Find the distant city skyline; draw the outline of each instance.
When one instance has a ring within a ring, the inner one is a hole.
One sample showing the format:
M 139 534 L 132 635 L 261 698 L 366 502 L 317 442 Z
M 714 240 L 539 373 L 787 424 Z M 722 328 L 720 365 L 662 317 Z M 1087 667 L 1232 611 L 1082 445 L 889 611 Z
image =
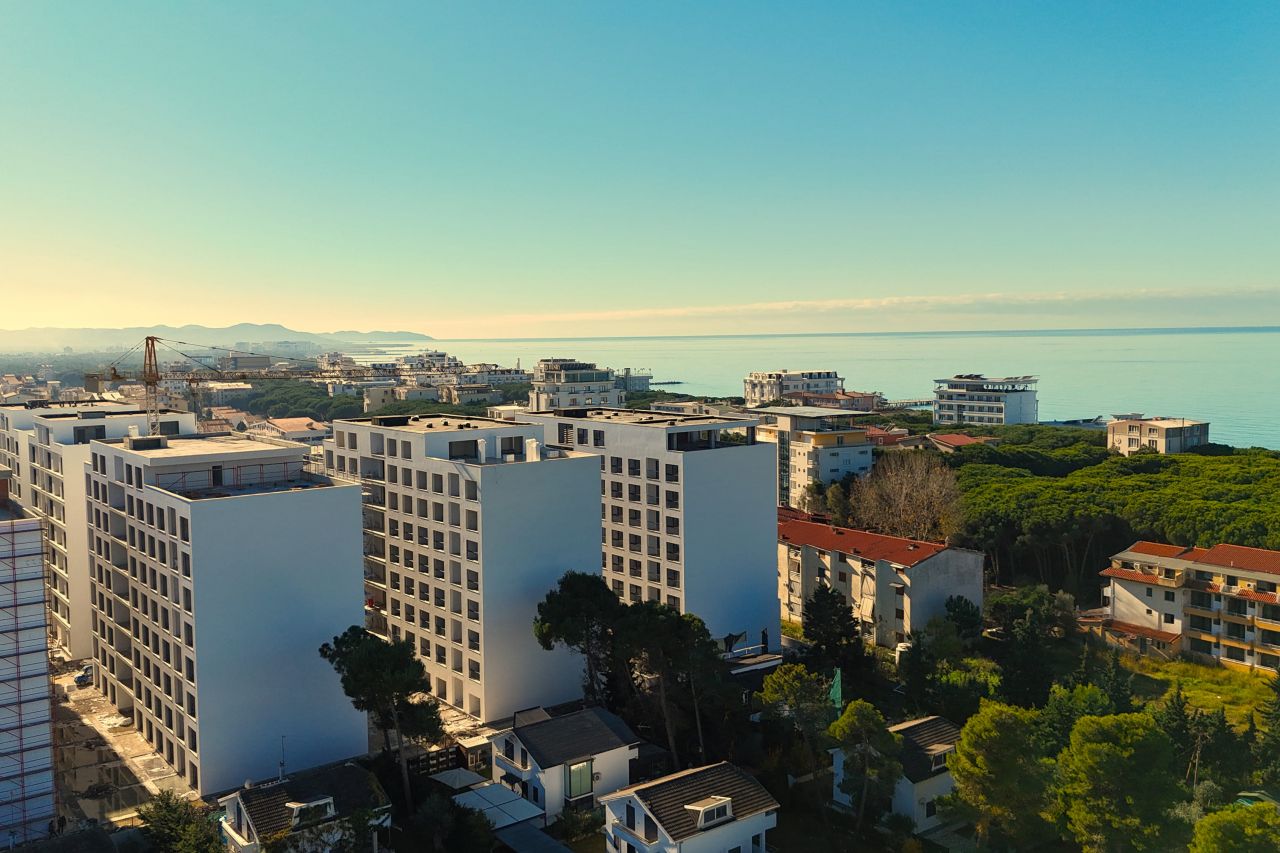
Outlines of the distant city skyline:
M 445 338 L 1188 326 L 1280 325 L 1280 161 L 1279 7 L 1271 3 L 1026 5 L 843 3 L 674 5 L 507 4 L 322 6 L 137 3 L 124 6 L 10 5 L 0 28 L 0 159 L 0 252 L 6 296 L 0 328 L 273 322 L 304 329 L 403 329 Z

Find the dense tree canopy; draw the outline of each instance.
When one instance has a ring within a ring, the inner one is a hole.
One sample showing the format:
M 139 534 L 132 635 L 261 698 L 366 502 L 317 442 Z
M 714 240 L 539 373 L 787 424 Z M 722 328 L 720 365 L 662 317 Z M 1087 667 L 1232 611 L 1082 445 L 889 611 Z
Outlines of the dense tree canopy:
M 1223 542 L 1280 550 L 1280 453 L 1262 450 L 1238 451 L 1230 455 L 1211 456 L 1194 454 L 1114 456 L 1061 473 L 1016 454 L 1017 447 L 998 447 L 970 446 L 953 455 L 962 496 L 961 520 L 955 542 L 986 552 L 1001 580 L 1029 578 L 1081 594 L 1096 590 L 1096 568 L 1109 556 L 1141 537 L 1178 544 L 1205 546 Z M 1095 451 L 1081 449 L 1081 460 L 1092 459 Z

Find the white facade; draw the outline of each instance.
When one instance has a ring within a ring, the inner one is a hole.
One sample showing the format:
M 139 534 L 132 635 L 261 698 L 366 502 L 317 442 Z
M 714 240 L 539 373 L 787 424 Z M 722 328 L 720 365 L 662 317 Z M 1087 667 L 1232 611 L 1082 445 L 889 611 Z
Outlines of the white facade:
M 659 412 L 607 408 L 528 413 L 527 419 L 544 425 L 547 443 L 598 455 L 604 483 L 593 513 L 600 518 L 598 559 L 606 580 L 624 602 L 654 600 L 701 617 L 715 639 L 738 633 L 747 645 L 759 644 L 765 631 L 771 645 L 778 643 L 778 628 L 773 530 L 776 522 L 776 457 L 773 445 L 755 442 L 755 419 L 676 415 Z
M 938 799 L 952 793 L 955 789 L 954 780 L 951 773 L 945 769 L 945 756 L 938 757 L 942 769 L 935 775 L 931 775 L 914 782 L 905 775 L 899 776 L 892 794 L 890 809 L 892 813 L 910 817 L 914 822 L 914 832 L 925 832 L 938 826 L 942 822 L 938 814 Z M 844 779 L 845 756 L 841 749 L 832 749 L 833 767 L 833 787 L 832 796 L 835 803 L 846 808 L 854 808 L 852 796 L 840 789 Z
M 92 442 L 89 465 L 93 571 L 95 685 L 190 786 L 204 795 L 275 774 L 283 736 L 288 764 L 307 768 L 367 752 L 367 717 L 353 708 L 331 667 L 316 652 L 321 644 L 361 620 L 359 564 L 360 489 L 304 473 L 308 448 L 235 436 L 149 437 Z
M 801 371 L 782 370 L 751 372 L 744 380 L 744 392 L 745 404 L 749 407 L 764 406 L 776 401 L 780 401 L 788 393 L 805 392 L 823 394 L 834 394 L 843 390 L 844 379 L 836 371 L 826 370 L 813 370 Z
M 849 411 L 807 407 L 758 408 L 754 413 L 768 419 L 756 430 L 759 441 L 777 444 L 778 450 L 778 504 L 800 508 L 810 485 L 837 482 L 850 475 L 861 477 L 869 474 L 874 462 L 872 447 L 865 429 L 855 428 Z
M 45 521 L 7 499 L 7 488 L 13 472 L 0 466 L 0 836 L 21 843 L 46 838 L 48 822 L 55 816 L 55 799 L 45 584 Z
M 981 609 L 983 602 L 983 556 L 980 552 L 793 519 L 778 524 L 777 575 L 782 619 L 802 622 L 804 604 L 818 586 L 828 586 L 842 593 L 862 626 L 864 637 L 880 646 L 892 647 L 921 629 L 934 617 L 945 617 L 945 600 L 952 595 L 966 598 Z
M 935 380 L 934 422 L 942 424 L 1038 424 L 1037 376 L 989 377 L 978 374 L 968 374 Z
M 69 659 L 82 659 L 91 655 L 90 542 L 87 523 L 84 466 L 90 456 L 89 443 L 92 439 L 125 437 L 132 430 L 147 432 L 147 415 L 130 405 L 115 403 L 74 403 L 35 408 L 0 406 L 0 464 L 13 469 L 12 497 L 22 505 L 43 515 L 49 522 L 49 600 L 52 642 Z M 165 411 L 160 416 L 162 433 L 190 435 L 197 431 L 194 413 Z
M 536 365 L 532 380 L 533 387 L 529 395 L 529 407 L 531 411 L 543 411 L 568 407 L 590 406 L 621 407 L 625 398 L 625 392 L 617 387 L 616 376 L 613 370 L 573 359 L 543 359 Z
M 589 809 L 595 807 L 597 799 L 624 788 L 630 783 L 631 763 L 638 755 L 638 741 L 613 748 L 576 755 L 571 759 L 542 766 L 535 755 L 521 740 L 518 729 L 502 733 L 492 738 L 493 781 L 506 785 L 543 810 L 547 824 L 553 822 L 568 805 Z
M 1119 415 L 1106 425 L 1108 446 L 1125 457 L 1143 450 L 1151 450 L 1163 454 L 1184 452 L 1209 442 L 1209 423 L 1181 418 L 1161 417 L 1146 417 L 1137 414 Z
M 576 698 L 581 694 L 581 663 L 573 652 L 543 650 L 531 634 L 537 604 L 567 570 L 588 570 L 598 559 L 599 468 L 590 455 L 546 450 L 540 426 L 446 415 L 380 417 L 335 422 L 335 437 L 324 442 L 325 468 L 338 476 L 355 477 L 365 483 L 364 542 L 366 625 L 375 634 L 412 641 L 431 678 L 435 697 L 480 720 L 497 720 L 533 704 L 552 705 Z

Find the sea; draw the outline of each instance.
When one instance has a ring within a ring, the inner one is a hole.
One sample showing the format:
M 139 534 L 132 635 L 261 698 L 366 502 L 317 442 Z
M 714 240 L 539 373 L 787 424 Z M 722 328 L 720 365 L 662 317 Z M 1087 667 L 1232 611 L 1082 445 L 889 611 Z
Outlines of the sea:
M 630 337 L 599 337 L 437 340 L 431 343 L 468 363 L 487 362 L 531 368 L 539 358 L 572 357 L 610 367 L 650 371 L 653 377 L 657 389 L 707 396 L 742 395 L 742 379 L 753 370 L 835 369 L 844 377 L 847 390 L 878 391 L 891 400 L 930 398 L 935 378 L 978 372 L 990 376 L 1039 376 L 1039 417 L 1046 422 L 1135 412 L 1210 421 L 1210 441 L 1245 447 L 1280 448 L 1280 327 L 1214 328 L 858 333 Z M 386 347 L 387 354 L 403 354 L 423 347 Z

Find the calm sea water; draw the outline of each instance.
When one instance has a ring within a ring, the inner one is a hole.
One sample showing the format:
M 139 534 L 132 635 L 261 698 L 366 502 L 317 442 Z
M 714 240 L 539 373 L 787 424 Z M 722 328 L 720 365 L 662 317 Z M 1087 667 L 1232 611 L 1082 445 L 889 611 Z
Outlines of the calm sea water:
M 619 369 L 626 367 L 651 369 L 655 380 L 682 380 L 666 390 L 703 395 L 741 395 L 743 377 L 752 370 L 795 369 L 835 369 L 845 377 L 848 389 L 879 391 L 892 400 L 931 396 L 933 379 L 960 373 L 984 373 L 991 376 L 1038 374 L 1040 415 L 1045 421 L 1132 412 L 1209 420 L 1211 440 L 1241 446 L 1280 448 L 1280 327 L 1241 329 L 1115 330 L 952 333 L 947 332 L 798 335 L 468 340 L 440 340 L 434 344 L 469 363 L 487 361 L 531 367 L 540 357 L 575 357 Z

